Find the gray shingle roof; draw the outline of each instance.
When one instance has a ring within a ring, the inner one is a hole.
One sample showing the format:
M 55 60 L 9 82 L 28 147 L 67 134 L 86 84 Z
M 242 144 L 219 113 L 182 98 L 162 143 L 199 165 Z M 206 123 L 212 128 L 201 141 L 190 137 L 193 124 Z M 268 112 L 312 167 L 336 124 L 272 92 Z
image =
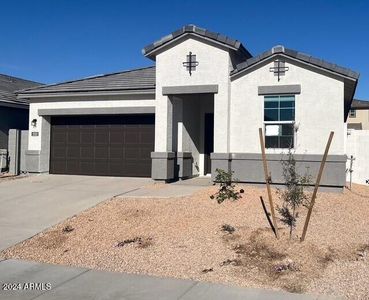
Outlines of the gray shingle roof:
M 361 110 L 359 109 L 363 110 L 368 109 L 369 111 L 369 101 L 363 100 L 353 99 L 352 103 L 351 104 L 351 109 L 356 109 Z
M 79 92 L 102 91 L 122 91 L 139 90 L 139 91 L 155 89 L 155 66 L 149 67 L 101 75 L 70 81 L 55 84 L 45 85 L 40 87 L 22 90 L 17 92 L 17 94 L 36 94 L 45 93 L 68 92 Z
M 36 82 L 15 77 L 7 75 L 1 74 L 0 75 L 0 103 L 7 104 L 28 105 L 27 101 L 23 99 L 17 99 L 16 96 L 15 91 L 21 89 L 33 87 L 41 85 L 41 83 Z
M 153 43 L 148 45 L 142 49 L 142 53 L 147 56 L 154 50 L 159 47 L 170 42 L 180 36 L 187 33 L 192 33 L 221 43 L 229 47 L 234 48 L 243 54 L 247 58 L 252 56 L 246 48 L 245 48 L 240 41 L 236 40 L 219 33 L 212 32 L 206 29 L 190 24 L 191 25 L 186 25 L 168 35 L 163 37 L 159 40 Z
M 342 67 L 332 63 L 319 59 L 307 54 L 283 47 L 279 45 L 274 47 L 270 50 L 262 53 L 262 54 L 253 57 L 237 65 L 235 69 L 232 71 L 231 75 L 236 74 L 242 71 L 247 69 L 257 63 L 274 55 L 279 54 L 283 54 L 290 57 L 295 58 L 302 61 L 334 72 L 340 74 L 350 77 L 354 79 L 358 79 L 360 74 L 347 68 Z

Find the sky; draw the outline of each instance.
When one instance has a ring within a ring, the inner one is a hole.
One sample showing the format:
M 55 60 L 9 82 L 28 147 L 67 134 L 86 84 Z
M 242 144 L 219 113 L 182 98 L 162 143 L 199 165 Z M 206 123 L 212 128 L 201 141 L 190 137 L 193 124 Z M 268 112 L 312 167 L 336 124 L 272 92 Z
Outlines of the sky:
M 0 73 L 28 79 L 44 83 L 52 83 L 153 65 L 154 62 L 144 57 L 140 51 L 143 47 L 187 24 L 194 24 L 212 31 L 219 32 L 242 42 L 252 55 L 257 55 L 280 43 L 288 48 L 294 49 L 351 69 L 360 73 L 360 77 L 355 98 L 369 100 L 369 0 L 273 1 L 264 0 L 240 1 L 234 0 L 212 1 L 162 0 L 117 1 L 77 0 L 52 0 L 12 1 L 0 0 Z

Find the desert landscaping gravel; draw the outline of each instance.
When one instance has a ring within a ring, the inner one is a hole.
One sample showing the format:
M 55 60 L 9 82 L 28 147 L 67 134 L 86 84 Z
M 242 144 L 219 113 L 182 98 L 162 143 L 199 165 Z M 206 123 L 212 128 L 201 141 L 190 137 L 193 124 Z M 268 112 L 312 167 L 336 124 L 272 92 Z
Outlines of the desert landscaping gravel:
M 208 187 L 188 197 L 170 198 L 116 198 L 108 200 L 29 239 L 2 252 L 1 257 L 22 259 L 105 270 L 208 281 L 242 286 L 284 290 L 291 292 L 343 296 L 348 299 L 369 299 L 369 187 L 354 185 L 352 191 L 346 190 L 342 193 L 319 193 L 313 213 L 305 242 L 299 242 L 306 210 L 301 211 L 294 238 L 289 240 L 288 229 L 279 222 L 281 237 L 278 241 L 270 229 L 261 205 L 260 196 L 267 200 L 266 189 L 240 185 L 245 191 L 239 201 L 226 201 L 220 204 L 208 197 L 216 191 L 216 187 Z M 275 189 L 272 194 L 277 198 Z

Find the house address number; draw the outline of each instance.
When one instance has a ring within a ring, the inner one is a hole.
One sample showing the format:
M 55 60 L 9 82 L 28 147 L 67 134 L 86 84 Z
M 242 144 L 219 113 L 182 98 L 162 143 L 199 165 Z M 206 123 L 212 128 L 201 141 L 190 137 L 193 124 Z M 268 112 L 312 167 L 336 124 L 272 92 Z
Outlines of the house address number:
M 31 136 L 39 136 L 39 132 L 31 132 Z

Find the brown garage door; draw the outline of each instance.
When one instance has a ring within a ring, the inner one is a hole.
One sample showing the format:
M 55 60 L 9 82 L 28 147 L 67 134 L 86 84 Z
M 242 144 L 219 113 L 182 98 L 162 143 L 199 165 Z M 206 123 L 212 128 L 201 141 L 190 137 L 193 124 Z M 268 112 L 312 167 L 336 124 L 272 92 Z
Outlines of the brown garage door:
M 112 116 L 62 116 L 52 117 L 51 124 L 50 167 L 50 173 L 59 174 L 96 175 L 119 176 L 129 176 L 150 177 L 151 171 L 151 161 L 150 154 L 154 149 L 154 115 L 116 115 Z

